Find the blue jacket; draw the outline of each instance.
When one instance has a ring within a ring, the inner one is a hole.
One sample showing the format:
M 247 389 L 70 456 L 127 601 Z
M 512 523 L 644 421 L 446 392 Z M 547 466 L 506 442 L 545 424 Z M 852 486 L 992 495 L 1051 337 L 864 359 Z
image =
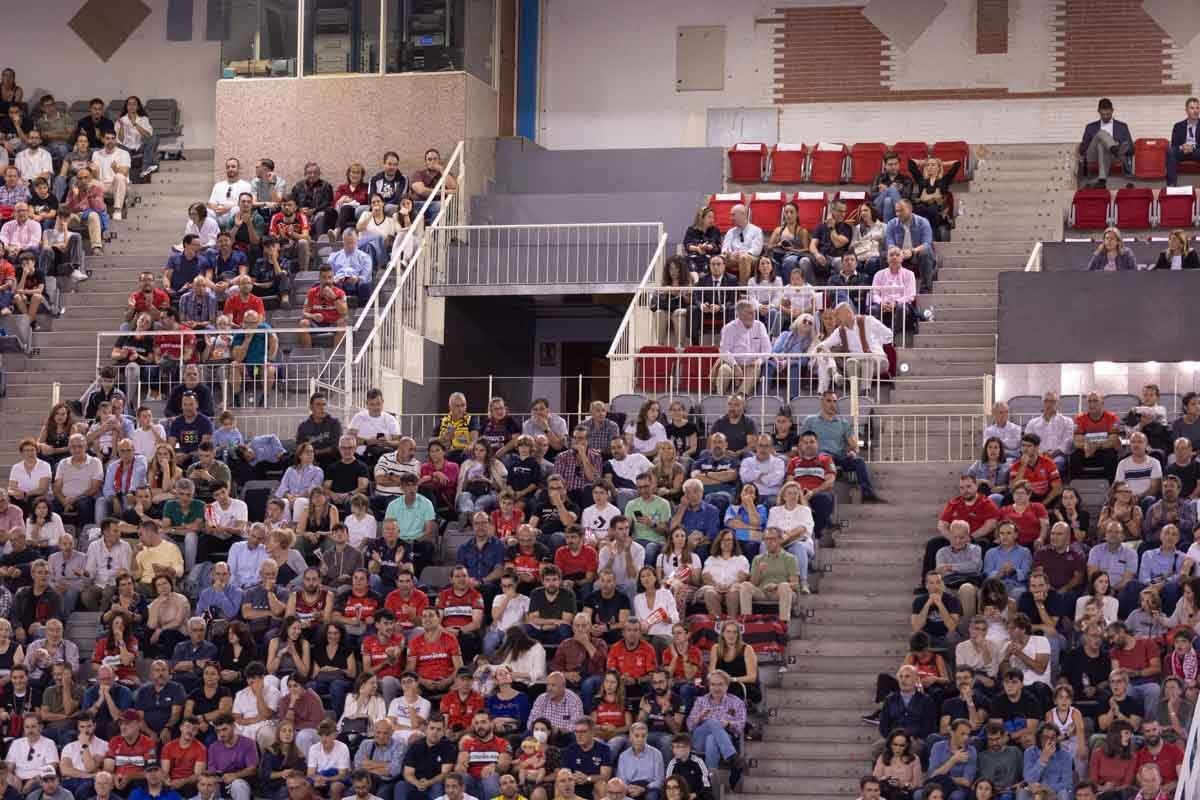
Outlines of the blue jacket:
M 915 692 L 906 707 L 900 692 L 892 692 L 885 700 L 880 714 L 879 731 L 881 737 L 886 738 L 894 729 L 901 728 L 913 737 L 925 738 L 937 731 L 937 710 L 931 698 L 923 692 Z
M 1137 271 L 1136 261 L 1131 251 L 1127 248 L 1119 253 L 1115 262 L 1117 271 Z M 1102 252 L 1094 254 L 1089 263 L 1088 271 L 1103 271 L 1107 265 L 1107 255 Z
M 1048 763 L 1043 766 L 1040 761 L 1041 752 L 1039 747 L 1031 746 L 1024 752 L 1024 764 L 1023 777 L 1026 782 L 1043 784 L 1051 788 L 1056 792 L 1070 791 L 1073 786 L 1073 764 L 1071 755 L 1065 750 L 1061 749 L 1056 750 Z
M 457 564 L 465 566 L 468 570 L 470 577 L 481 581 L 498 566 L 502 565 L 505 560 L 505 548 L 497 537 L 491 536 L 481 551 L 476 545 L 474 537 L 460 545 L 457 552 Z
M 1172 150 L 1176 150 L 1187 141 L 1187 120 L 1185 119 L 1174 124 L 1171 135 L 1170 146 Z M 1200 144 L 1200 120 L 1197 123 L 1197 136 L 1196 134 L 1197 143 Z
M 914 213 L 911 217 L 910 224 L 912 231 L 912 247 L 923 245 L 932 250 L 933 246 L 933 238 L 932 229 L 928 220 Z M 885 230 L 885 248 L 893 246 L 902 247 L 904 240 L 904 226 L 899 217 L 895 217 L 887 223 Z

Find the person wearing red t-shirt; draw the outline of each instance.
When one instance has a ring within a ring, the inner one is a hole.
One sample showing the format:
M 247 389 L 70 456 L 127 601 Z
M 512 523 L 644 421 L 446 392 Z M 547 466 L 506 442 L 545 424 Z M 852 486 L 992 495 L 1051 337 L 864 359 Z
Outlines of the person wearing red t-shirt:
M 1117 621 L 1108 625 L 1106 632 L 1110 657 L 1113 669 L 1124 669 L 1128 675 L 1130 684 L 1129 694 L 1142 700 L 1145 711 L 1143 719 L 1156 719 L 1158 702 L 1161 690 L 1159 683 L 1162 677 L 1162 665 L 1161 652 L 1157 643 L 1150 638 L 1135 638 L 1123 622 Z
M 188 332 L 180 326 L 178 310 L 169 308 L 163 312 L 160 324 L 163 331 L 179 331 L 175 336 L 156 336 L 154 349 L 155 359 L 159 366 L 161 391 L 165 393 L 171 391 L 179 376 L 181 364 L 192 363 L 195 359 L 195 348 L 196 338 L 195 334 Z
M 336 600 L 333 616 L 333 621 L 342 625 L 350 635 L 361 637 L 375 622 L 375 617 L 382 606 L 380 600 L 369 590 L 369 575 L 366 569 L 358 568 L 352 575 L 350 592 Z
M 155 758 L 155 741 L 141 732 L 141 714 L 131 709 L 123 712 L 120 722 L 120 735 L 109 741 L 108 750 L 103 767 L 105 771 L 114 774 L 116 791 L 125 793 L 137 782 L 144 780 L 144 768 L 147 761 Z
M 303 272 L 308 270 L 311 249 L 310 226 L 307 217 L 299 211 L 295 199 L 289 196 L 284 199 L 281 211 L 274 214 L 269 222 L 269 232 L 271 236 L 279 239 L 283 244 L 281 252 L 284 256 L 297 262 L 298 271 Z
M 832 516 L 835 504 L 832 491 L 836 476 L 836 468 L 831 456 L 820 452 L 819 439 L 813 431 L 805 431 L 799 438 L 799 454 L 790 459 L 786 468 L 786 479 L 799 483 L 802 489 L 812 493 L 808 500 L 814 519 L 814 539 L 827 526 Z
M 510 770 L 512 755 L 508 741 L 494 734 L 492 721 L 486 711 L 479 711 L 472 717 L 471 732 L 461 739 L 456 771 L 467 774 L 467 794 L 477 798 L 497 798 L 500 794 L 500 776 Z
M 1142 734 L 1144 738 L 1144 746 L 1138 750 L 1135 759 L 1135 768 L 1139 771 L 1144 764 L 1153 764 L 1157 766 L 1163 783 L 1163 789 L 1169 797 L 1173 797 L 1178 779 L 1178 772 L 1184 758 L 1184 751 L 1176 744 L 1163 741 L 1161 724 L 1155 719 L 1151 718 L 1142 722 Z
M 153 274 L 149 272 L 142 272 L 139 276 L 139 288 L 130 294 L 125 315 L 126 329 L 132 329 L 133 323 L 137 316 L 142 313 L 148 314 L 153 322 L 157 322 L 163 311 L 170 307 L 170 296 L 164 289 L 155 286 L 155 279 Z
M 345 292 L 333 284 L 333 269 L 327 264 L 323 264 L 319 272 L 319 282 L 308 290 L 299 324 L 305 331 L 298 336 L 302 347 L 312 347 L 312 340 L 308 328 L 343 328 L 348 315 L 348 308 Z
M 392 612 L 384 608 L 375 614 L 376 633 L 366 636 L 363 640 L 361 646 L 364 673 L 373 674 L 377 677 L 380 689 L 386 704 L 390 704 L 393 699 L 401 693 L 400 677 L 404 664 L 405 639 L 396 629 L 396 618 Z
M 1014 503 L 1001 509 L 1001 521 L 1012 521 L 1018 533 L 1017 543 L 1033 550 L 1035 541 L 1039 549 L 1047 543 L 1049 518 L 1045 507 L 1040 503 L 1031 501 L 1031 495 L 1028 484 L 1024 481 L 1013 483 L 1010 489 Z
M 432 694 L 441 694 L 451 685 L 455 672 L 462 666 L 463 661 L 457 637 L 442 627 L 439 612 L 434 608 L 426 608 L 421 615 L 423 632 L 409 640 L 407 670 L 416 674 L 423 690 Z
M 1062 480 L 1055 462 L 1040 450 L 1041 438 L 1037 434 L 1029 433 L 1022 436 L 1020 456 L 1009 468 L 1009 483 L 1010 487 L 1021 481 L 1026 481 L 1033 500 L 1048 507 L 1057 501 L 1062 492 Z
M 456 636 L 465 660 L 472 661 L 480 652 L 482 641 L 482 629 L 484 606 L 482 594 L 469 585 L 469 573 L 466 567 L 460 565 L 453 568 L 450 585 L 439 592 L 436 605 L 442 616 L 442 625 L 452 634 Z
M 419 624 L 422 613 L 429 603 L 428 596 L 425 592 L 417 590 L 411 570 L 399 571 L 396 581 L 398 587 L 385 597 L 385 608 L 394 614 L 399 628 L 407 638 Z
M 927 542 L 923 560 L 922 576 L 936 569 L 936 555 L 939 550 L 949 544 L 949 527 L 952 522 L 959 520 L 967 522 L 973 542 L 989 542 L 1000 519 L 1000 511 L 992 500 L 978 491 L 978 480 L 970 475 L 961 475 L 959 479 L 959 495 L 947 502 L 939 516 L 937 525 L 938 533 Z
M 442 697 L 439 704 L 439 710 L 445 719 L 447 727 L 446 737 L 456 741 L 463 736 L 471 725 L 473 717 L 484 708 L 484 697 L 472 688 L 473 675 L 470 669 L 462 668 L 457 671 L 454 677 L 453 688 Z
M 598 554 L 595 548 L 584 542 L 582 529 L 577 525 L 569 525 L 564 532 L 566 544 L 558 548 L 554 555 L 554 563 L 562 573 L 562 589 L 575 592 L 578 606 L 582 606 L 584 600 L 591 592 L 598 568 Z
M 187 717 L 180 723 L 180 735 L 163 746 L 160 756 L 165 777 L 169 786 L 184 795 L 191 795 L 196 789 L 199 777 L 205 770 L 207 759 L 207 747 L 195 737 L 199 724 L 195 717 Z
M 1085 477 L 1103 477 L 1111 483 L 1115 479 L 1120 443 L 1118 434 L 1120 422 L 1116 414 L 1105 409 L 1102 396 L 1092 391 L 1087 397 L 1087 412 L 1076 416 L 1073 449 L 1070 455 L 1070 472 L 1072 478 Z
M 258 314 L 260 319 L 266 319 L 266 312 L 262 299 L 253 294 L 253 279 L 246 274 L 233 279 L 231 291 L 227 293 L 226 299 L 222 312 L 230 317 L 235 327 L 240 327 L 246 312 L 252 310 Z
M 627 679 L 626 691 L 632 698 L 640 698 L 643 692 L 643 686 L 649 682 L 652 673 L 658 665 L 657 656 L 653 646 L 642 638 L 641 622 L 631 617 L 625 621 L 622 630 L 622 639 L 609 648 L 606 666 L 608 670 L 615 670 Z M 593 702 L 601 683 L 603 676 L 590 676 L 583 681 L 580 694 L 586 706 Z

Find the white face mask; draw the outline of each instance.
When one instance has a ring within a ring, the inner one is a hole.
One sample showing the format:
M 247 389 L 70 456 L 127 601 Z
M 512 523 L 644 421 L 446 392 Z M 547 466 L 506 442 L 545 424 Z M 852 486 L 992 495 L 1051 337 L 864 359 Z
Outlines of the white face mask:
M 532 734 L 534 739 L 540 744 L 546 743 L 548 736 L 548 732 L 544 730 L 535 730 Z

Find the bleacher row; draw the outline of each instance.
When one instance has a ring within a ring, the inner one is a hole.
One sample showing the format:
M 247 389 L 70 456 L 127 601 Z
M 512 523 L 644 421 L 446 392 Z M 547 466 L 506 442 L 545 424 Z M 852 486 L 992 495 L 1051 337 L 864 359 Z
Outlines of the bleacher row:
M 742 184 L 769 183 L 791 184 L 802 183 L 833 185 L 846 183 L 869 185 L 882 168 L 884 152 L 895 151 L 903 168 L 910 159 L 918 162 L 932 155 L 944 161 L 957 161 L 964 165 L 953 182 L 964 183 L 971 179 L 971 149 L 966 141 L 944 141 L 931 144 L 921 141 L 900 141 L 890 147 L 883 143 L 872 142 L 849 145 L 833 142 L 818 142 L 810 147 L 803 143 L 779 143 L 768 148 L 766 144 L 754 142 L 737 143 L 728 150 L 729 182 Z
M 159 141 L 160 154 L 172 150 L 181 154 L 183 130 L 180 105 L 176 98 L 153 98 L 143 102 L 143 107 Z M 58 100 L 55 104 L 59 112 L 77 120 L 87 116 L 89 112 L 89 99 L 79 99 L 68 105 L 64 100 Z M 104 114 L 113 121 L 125 114 L 126 97 L 110 100 Z M 38 90 L 32 97 L 28 105 L 32 107 L 29 112 L 31 120 L 35 120 L 41 116 L 41 108 L 36 103 L 45 92 Z M 167 143 L 173 143 L 173 147 L 167 147 Z

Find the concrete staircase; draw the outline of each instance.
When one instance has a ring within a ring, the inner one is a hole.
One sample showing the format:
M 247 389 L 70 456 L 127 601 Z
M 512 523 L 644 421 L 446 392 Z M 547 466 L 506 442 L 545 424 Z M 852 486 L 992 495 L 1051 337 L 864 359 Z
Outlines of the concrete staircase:
M 768 673 L 765 694 L 768 718 L 763 741 L 746 743 L 748 766 L 735 800 L 768 800 L 775 797 L 850 798 L 858 795 L 857 779 L 871 770 L 870 751 L 879 734 L 859 718 L 871 708 L 876 674 L 895 671 L 906 653 L 913 588 L 919 583 L 922 547 L 964 464 L 977 456 L 985 423 L 981 376 L 994 373 L 998 272 L 1023 269 L 1035 240 L 1061 238 L 1062 212 L 1074 187 L 1069 146 L 989 146 L 969 190 L 956 194 L 961 212 L 952 242 L 937 245 L 943 264 L 933 293 L 919 298 L 920 309 L 934 308 L 934 316 L 898 355 L 906 366 L 881 409 L 872 459 L 923 463 L 872 463 L 873 481 L 889 502 L 885 505 L 841 505 L 836 547 L 822 550 L 820 593 L 802 599 L 802 637 L 788 643 L 794 662 L 784 676 Z

